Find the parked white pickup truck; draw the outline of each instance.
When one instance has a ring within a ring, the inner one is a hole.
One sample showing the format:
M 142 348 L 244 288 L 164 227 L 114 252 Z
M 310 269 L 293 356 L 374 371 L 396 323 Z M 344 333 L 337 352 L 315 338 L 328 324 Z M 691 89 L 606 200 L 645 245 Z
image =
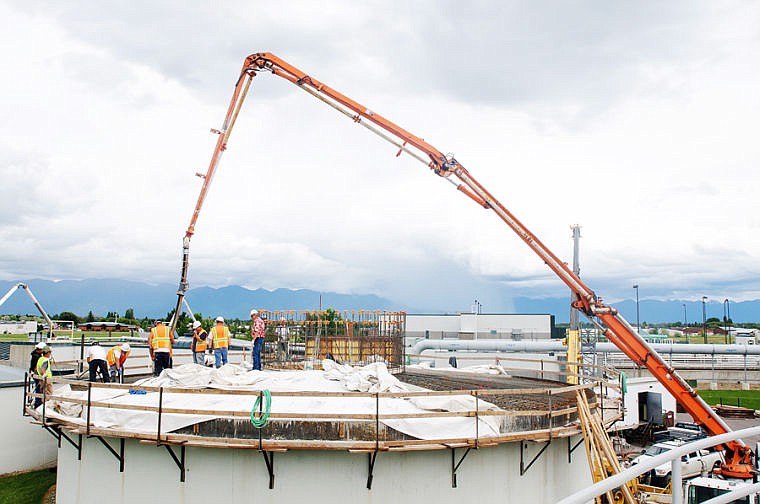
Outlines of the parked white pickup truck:
M 697 450 L 681 457 L 682 474 L 682 478 L 686 479 L 698 476 L 706 476 L 723 462 L 723 457 L 722 452 L 703 450 Z M 644 451 L 640 456 L 633 459 L 632 464 L 636 464 L 652 458 L 660 454 L 682 445 L 684 442 L 676 441 L 665 441 L 667 442 L 656 443 Z M 670 479 L 671 469 L 671 462 L 659 466 L 643 477 L 651 485 L 663 487 L 667 485 Z

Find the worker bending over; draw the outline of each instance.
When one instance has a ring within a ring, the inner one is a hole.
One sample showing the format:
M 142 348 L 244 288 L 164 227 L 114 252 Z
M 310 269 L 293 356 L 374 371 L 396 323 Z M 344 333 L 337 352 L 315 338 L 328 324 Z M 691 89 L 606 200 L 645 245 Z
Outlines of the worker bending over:
M 210 334 L 212 347 L 214 352 L 215 362 L 215 367 L 219 368 L 228 362 L 228 352 L 230 337 L 229 328 L 224 323 L 223 317 L 219 316 L 215 319 L 216 325 L 211 330 Z
M 93 341 L 91 344 L 88 355 L 87 360 L 89 367 L 89 381 L 93 382 L 97 381 L 97 375 L 100 371 L 102 381 L 105 383 L 109 382 L 108 366 L 106 361 L 107 357 L 105 349 L 100 345 L 98 341 Z
M 193 359 L 194 363 L 204 366 L 205 364 L 205 354 L 208 344 L 208 335 L 201 325 L 200 321 L 194 321 L 192 327 L 193 327 L 193 331 L 191 347 L 193 354 Z
M 123 383 L 124 373 L 124 364 L 131 350 L 129 343 L 125 343 L 113 347 L 108 351 L 107 360 L 109 368 L 109 373 L 113 382 Z
M 154 375 L 158 377 L 164 369 L 172 368 L 171 359 L 171 350 L 175 339 L 169 327 L 165 326 L 161 320 L 156 320 L 155 325 L 151 330 L 148 341 L 150 356 L 154 363 Z

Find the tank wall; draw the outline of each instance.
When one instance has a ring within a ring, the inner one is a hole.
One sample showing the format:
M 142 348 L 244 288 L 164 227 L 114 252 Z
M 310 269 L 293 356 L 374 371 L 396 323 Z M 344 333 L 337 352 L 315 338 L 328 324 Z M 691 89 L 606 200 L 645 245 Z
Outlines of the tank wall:
M 59 449 L 57 493 L 57 503 L 99 502 L 107 490 L 109 504 L 141 502 L 208 503 L 222 499 L 227 502 L 281 503 L 285 502 L 340 503 L 434 502 L 438 504 L 459 503 L 479 498 L 506 503 L 552 503 L 592 483 L 582 446 L 572 453 L 572 463 L 568 463 L 567 439 L 555 440 L 524 475 L 520 477 L 520 444 L 512 443 L 470 451 L 457 472 L 457 489 L 451 486 L 451 450 L 399 452 L 380 452 L 376 458 L 372 490 L 367 490 L 368 455 L 336 451 L 293 451 L 274 454 L 275 489 L 268 489 L 269 478 L 263 456 L 257 450 L 188 448 L 186 452 L 186 482 L 179 482 L 179 470 L 165 448 L 126 440 L 125 472 L 120 474 L 118 461 L 95 438 L 84 440 L 82 461 L 77 461 L 76 451 L 68 444 Z M 524 442 L 526 464 L 543 448 L 543 443 Z M 462 449 L 456 449 L 457 461 L 466 452 Z M 118 447 L 118 440 L 110 439 L 112 446 Z
M 2 417 L 3 438 L 0 451 L 0 474 L 23 471 L 29 471 L 54 465 L 56 460 L 57 442 L 54 437 L 43 430 L 41 426 L 31 424 L 29 418 L 23 417 L 21 413 L 21 409 L 23 398 L 23 385 L 0 387 L 0 411 L 2 411 Z

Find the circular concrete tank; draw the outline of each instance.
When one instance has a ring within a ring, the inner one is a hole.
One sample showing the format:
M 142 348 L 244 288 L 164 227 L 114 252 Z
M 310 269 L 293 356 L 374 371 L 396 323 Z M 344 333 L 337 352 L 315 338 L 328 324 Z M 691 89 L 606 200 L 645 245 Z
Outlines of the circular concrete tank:
M 108 502 L 293 502 L 457 502 L 484 499 L 506 502 L 554 502 L 592 483 L 575 411 L 575 387 L 552 381 L 506 376 L 492 376 L 451 370 L 443 372 L 408 369 L 396 376 L 413 387 L 425 387 L 429 391 L 372 394 L 344 393 L 339 396 L 377 401 L 376 414 L 316 415 L 273 412 L 268 425 L 255 430 L 242 413 L 216 418 L 204 418 L 178 429 L 131 432 L 98 427 L 89 420 L 89 409 L 106 409 L 90 397 L 96 389 L 144 389 L 143 400 L 159 394 L 163 413 L 152 406 L 129 406 L 126 412 L 149 411 L 159 424 L 183 409 L 167 406 L 169 397 L 180 393 L 188 411 L 193 410 L 192 396 L 224 396 L 228 391 L 89 384 L 72 403 L 82 404 L 81 417 L 86 420 L 77 424 L 27 409 L 54 433 L 60 429 L 69 438 L 62 437 L 58 457 L 57 503 Z M 406 414 L 409 418 L 433 425 L 438 417 L 453 417 L 476 424 L 490 416 L 499 433 L 484 436 L 482 428 L 467 438 L 433 434 L 422 440 L 394 428 L 391 420 L 404 414 L 384 412 L 386 401 L 413 401 L 417 398 L 427 399 L 432 395 L 473 398 L 474 409 L 421 414 Z M 273 392 L 273 401 L 301 395 L 325 401 L 337 399 L 337 394 L 309 392 Z M 258 396 L 256 391 L 234 391 L 236 401 L 248 401 Z M 593 406 L 598 400 L 591 384 L 581 390 Z M 497 405 L 496 411 L 480 409 L 485 402 Z M 111 404 L 108 409 L 124 407 Z

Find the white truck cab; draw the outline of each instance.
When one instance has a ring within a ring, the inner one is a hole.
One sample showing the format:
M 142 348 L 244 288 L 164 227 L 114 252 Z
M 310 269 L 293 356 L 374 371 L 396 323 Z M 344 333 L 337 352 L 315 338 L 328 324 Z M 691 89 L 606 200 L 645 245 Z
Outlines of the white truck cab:
M 697 450 L 681 456 L 682 478 L 685 479 L 701 476 L 707 476 L 712 470 L 723 462 L 723 457 L 721 452 L 704 450 Z M 685 444 L 681 441 L 664 441 L 666 442 L 656 443 L 643 452 L 640 456 L 634 459 L 631 463 L 636 464 L 652 458 L 655 456 Z M 665 487 L 669 483 L 672 466 L 669 462 L 656 467 L 648 475 L 648 482 L 655 486 Z
M 739 489 L 751 485 L 751 482 L 747 482 L 739 480 L 726 480 L 714 478 L 701 477 L 697 477 L 686 482 L 684 489 L 685 502 L 688 504 L 699 504 L 713 498 Z M 732 503 L 745 504 L 759 504 L 757 493 L 731 501 Z

